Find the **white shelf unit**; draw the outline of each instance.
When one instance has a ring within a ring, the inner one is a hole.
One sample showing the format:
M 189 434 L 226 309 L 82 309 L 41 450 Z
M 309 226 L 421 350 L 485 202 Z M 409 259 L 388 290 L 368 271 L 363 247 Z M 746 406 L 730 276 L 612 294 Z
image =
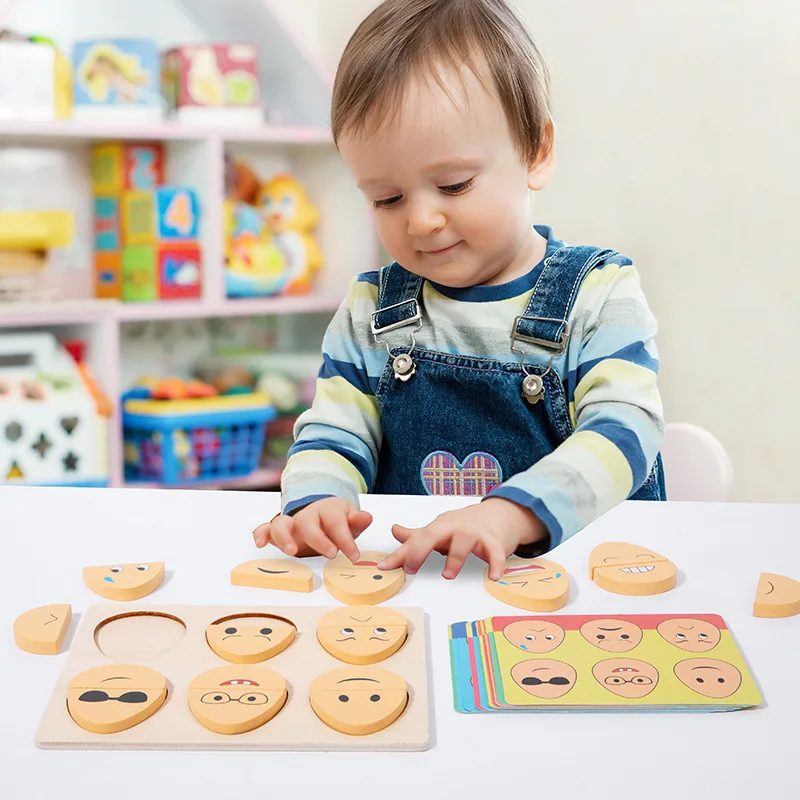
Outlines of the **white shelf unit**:
M 143 321 L 332 313 L 341 302 L 351 276 L 378 265 L 379 251 L 367 208 L 333 145 L 328 122 L 331 78 L 306 46 L 302 31 L 293 30 L 283 17 L 278 0 L 117 0 L 14 0 L 0 24 L 21 32 L 51 36 L 67 53 L 75 39 L 142 35 L 156 40 L 163 51 L 176 44 L 198 41 L 246 41 L 259 45 L 264 102 L 278 118 L 257 128 L 189 127 L 170 121 L 139 126 L 107 123 L 0 121 L 0 160 L 5 153 L 47 154 L 66 166 L 59 173 L 69 183 L 58 196 L 65 197 L 76 217 L 76 244 L 61 286 L 63 299 L 52 303 L 0 305 L 0 329 L 47 329 L 64 338 L 84 338 L 88 345 L 88 359 L 104 391 L 116 401 L 110 439 L 111 484 L 122 486 L 122 443 L 118 404 L 122 392 L 120 330 L 123 324 Z M 166 181 L 195 187 L 201 202 L 201 244 L 203 251 L 203 297 L 199 300 L 137 303 L 92 299 L 92 239 L 89 158 L 92 145 L 99 141 L 159 141 L 165 144 Z M 223 249 L 224 153 L 243 158 L 265 179 L 275 172 L 292 172 L 302 183 L 322 215 L 315 233 L 326 260 L 312 295 L 229 300 L 225 295 Z

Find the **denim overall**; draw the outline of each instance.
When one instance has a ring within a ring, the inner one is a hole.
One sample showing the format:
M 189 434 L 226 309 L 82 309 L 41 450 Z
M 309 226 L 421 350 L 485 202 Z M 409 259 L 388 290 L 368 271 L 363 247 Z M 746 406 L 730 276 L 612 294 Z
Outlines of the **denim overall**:
M 562 246 L 545 260 L 524 315 L 516 318 L 509 345 L 524 358 L 524 372 L 520 362 L 507 363 L 473 356 L 447 354 L 414 347 L 410 354 L 416 370 L 407 380 L 397 379 L 392 358 L 410 351 L 411 335 L 405 347 L 387 347 L 391 356 L 377 386 L 376 397 L 381 411 L 383 434 L 374 492 L 386 494 L 466 494 L 482 496 L 501 481 L 526 470 L 565 441 L 573 431 L 564 384 L 554 360 L 565 352 L 568 336 L 568 320 L 580 285 L 591 270 L 604 262 L 629 263 L 612 250 Z M 423 279 L 395 263 L 381 269 L 377 309 L 372 318 L 372 330 L 377 341 L 383 343 L 381 334 L 404 327 L 425 325 L 420 302 Z M 659 500 L 667 499 L 660 454 L 645 481 L 628 499 Z M 533 405 L 523 397 L 522 386 L 526 374 L 541 376 L 545 394 Z M 566 358 L 557 363 L 566 371 Z M 459 474 L 468 461 L 471 468 Z

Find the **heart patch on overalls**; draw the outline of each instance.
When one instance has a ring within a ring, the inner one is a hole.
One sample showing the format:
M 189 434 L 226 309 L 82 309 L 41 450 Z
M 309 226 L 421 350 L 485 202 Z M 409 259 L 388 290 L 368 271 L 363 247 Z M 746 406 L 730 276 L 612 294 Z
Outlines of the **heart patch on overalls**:
M 497 459 L 488 453 L 480 452 L 472 453 L 461 462 L 450 452 L 436 451 L 425 458 L 421 470 L 421 479 L 428 495 L 484 496 L 502 483 L 502 468 Z

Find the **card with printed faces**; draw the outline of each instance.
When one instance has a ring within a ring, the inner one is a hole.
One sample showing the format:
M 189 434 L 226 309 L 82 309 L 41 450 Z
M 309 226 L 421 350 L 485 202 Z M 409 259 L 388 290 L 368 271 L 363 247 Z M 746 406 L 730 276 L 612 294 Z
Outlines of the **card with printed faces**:
M 483 620 L 452 623 L 448 628 L 455 709 L 461 712 L 598 710 L 641 711 L 730 711 L 761 705 L 761 693 L 730 630 L 720 616 L 711 614 L 637 615 L 536 615 L 491 617 Z

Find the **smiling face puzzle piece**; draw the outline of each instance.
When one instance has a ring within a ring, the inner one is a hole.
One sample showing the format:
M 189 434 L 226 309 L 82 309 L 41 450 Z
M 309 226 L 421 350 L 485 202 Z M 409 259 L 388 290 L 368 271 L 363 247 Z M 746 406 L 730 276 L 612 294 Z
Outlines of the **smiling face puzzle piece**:
M 800 582 L 781 575 L 766 573 L 761 573 L 753 607 L 753 616 L 761 618 L 785 618 L 800 614 Z
M 610 618 L 609 619 L 589 620 L 581 626 L 580 633 L 587 641 L 601 649 L 610 652 L 619 653 L 626 652 L 633 649 L 641 642 L 643 635 L 642 629 L 637 625 L 629 621 Z
M 558 647 L 564 640 L 566 634 L 562 627 L 553 622 L 544 620 L 520 620 L 509 624 L 503 628 L 503 636 L 514 646 L 527 652 L 541 654 L 550 652 Z
M 661 622 L 657 627 L 658 633 L 668 642 L 685 651 L 695 653 L 704 653 L 709 651 L 719 644 L 721 637 L 721 632 L 714 624 L 701 620 L 689 618 L 682 619 L 671 619 Z
M 408 625 L 406 618 L 399 612 L 392 609 L 365 605 L 336 609 L 327 613 L 320 618 L 317 630 L 318 641 L 327 652 L 339 660 L 353 665 L 368 665 L 382 661 L 397 652 L 406 641 Z
M 351 667 L 326 672 L 314 679 L 310 688 L 310 705 L 320 720 L 333 729 L 349 735 L 367 735 L 385 729 L 401 716 L 408 703 L 408 690 L 405 680 L 394 672 L 374 667 Z
M 594 547 L 590 555 L 590 576 L 598 586 L 612 593 L 640 596 L 659 594 L 674 588 L 677 576 L 677 568 L 675 564 L 652 550 L 627 543 L 611 542 Z
M 236 667 L 226 666 L 210 670 L 196 677 L 189 686 L 188 697 L 190 711 L 197 721 L 206 728 L 216 733 L 231 735 L 241 734 L 260 727 L 268 722 L 280 712 L 287 700 L 287 690 L 286 681 L 274 671 L 261 667 Z
M 675 674 L 682 683 L 694 691 L 704 696 L 715 699 L 719 699 L 728 697 L 735 693 L 741 684 L 742 676 L 738 669 L 729 663 L 715 659 L 699 657 L 682 661 L 675 665 L 674 670 Z
M 133 665 L 112 664 L 90 669 L 74 677 L 68 685 L 67 708 L 72 719 L 82 728 L 92 733 L 103 734 L 116 733 L 134 727 L 155 714 L 167 698 L 167 683 L 165 677 L 151 668 Z
M 496 582 L 489 579 L 487 566 L 484 573 L 484 586 L 487 592 L 500 601 L 518 608 L 539 613 L 549 613 L 562 608 L 567 602 L 569 595 L 569 579 L 563 567 L 555 562 L 544 559 L 527 559 L 513 557 L 507 560 L 502 577 Z
M 140 599 L 148 595 L 160 586 L 164 578 L 165 570 L 163 562 L 139 562 L 139 563 L 86 567 L 83 571 L 84 581 L 89 588 L 104 598 L 119 601 L 132 601 Z
M 233 568 L 231 572 L 231 584 L 236 585 L 299 592 L 311 592 L 313 587 L 313 572 L 307 565 L 286 559 L 275 558 L 273 559 L 259 559 L 245 562 Z
M 14 639 L 17 646 L 24 651 L 39 655 L 58 655 L 71 620 L 71 606 L 68 604 L 39 607 L 25 612 L 16 619 L 13 626 Z
M 287 648 L 294 641 L 296 634 L 296 627 L 289 621 L 278 617 L 266 615 L 250 615 L 224 619 L 211 624 L 206 629 L 206 639 L 210 648 L 224 660 L 237 664 L 253 664 L 264 661 L 275 656 Z
M 640 660 L 623 658 L 606 659 L 592 666 L 592 673 L 598 683 L 616 695 L 628 699 L 637 699 L 645 697 L 655 689 L 659 679 L 658 670 L 652 665 Z
M 406 575 L 401 568 L 389 571 L 378 570 L 377 565 L 388 554 L 377 552 L 363 552 L 359 561 L 354 564 L 341 553 L 325 564 L 323 571 L 324 584 L 328 591 L 334 598 L 347 605 L 374 605 L 383 602 L 396 594 L 404 586 Z
M 556 699 L 565 695 L 574 687 L 577 677 L 576 670 L 570 665 L 560 661 L 545 659 L 533 659 L 517 663 L 511 670 L 511 677 L 520 687 L 533 696 L 543 699 Z

